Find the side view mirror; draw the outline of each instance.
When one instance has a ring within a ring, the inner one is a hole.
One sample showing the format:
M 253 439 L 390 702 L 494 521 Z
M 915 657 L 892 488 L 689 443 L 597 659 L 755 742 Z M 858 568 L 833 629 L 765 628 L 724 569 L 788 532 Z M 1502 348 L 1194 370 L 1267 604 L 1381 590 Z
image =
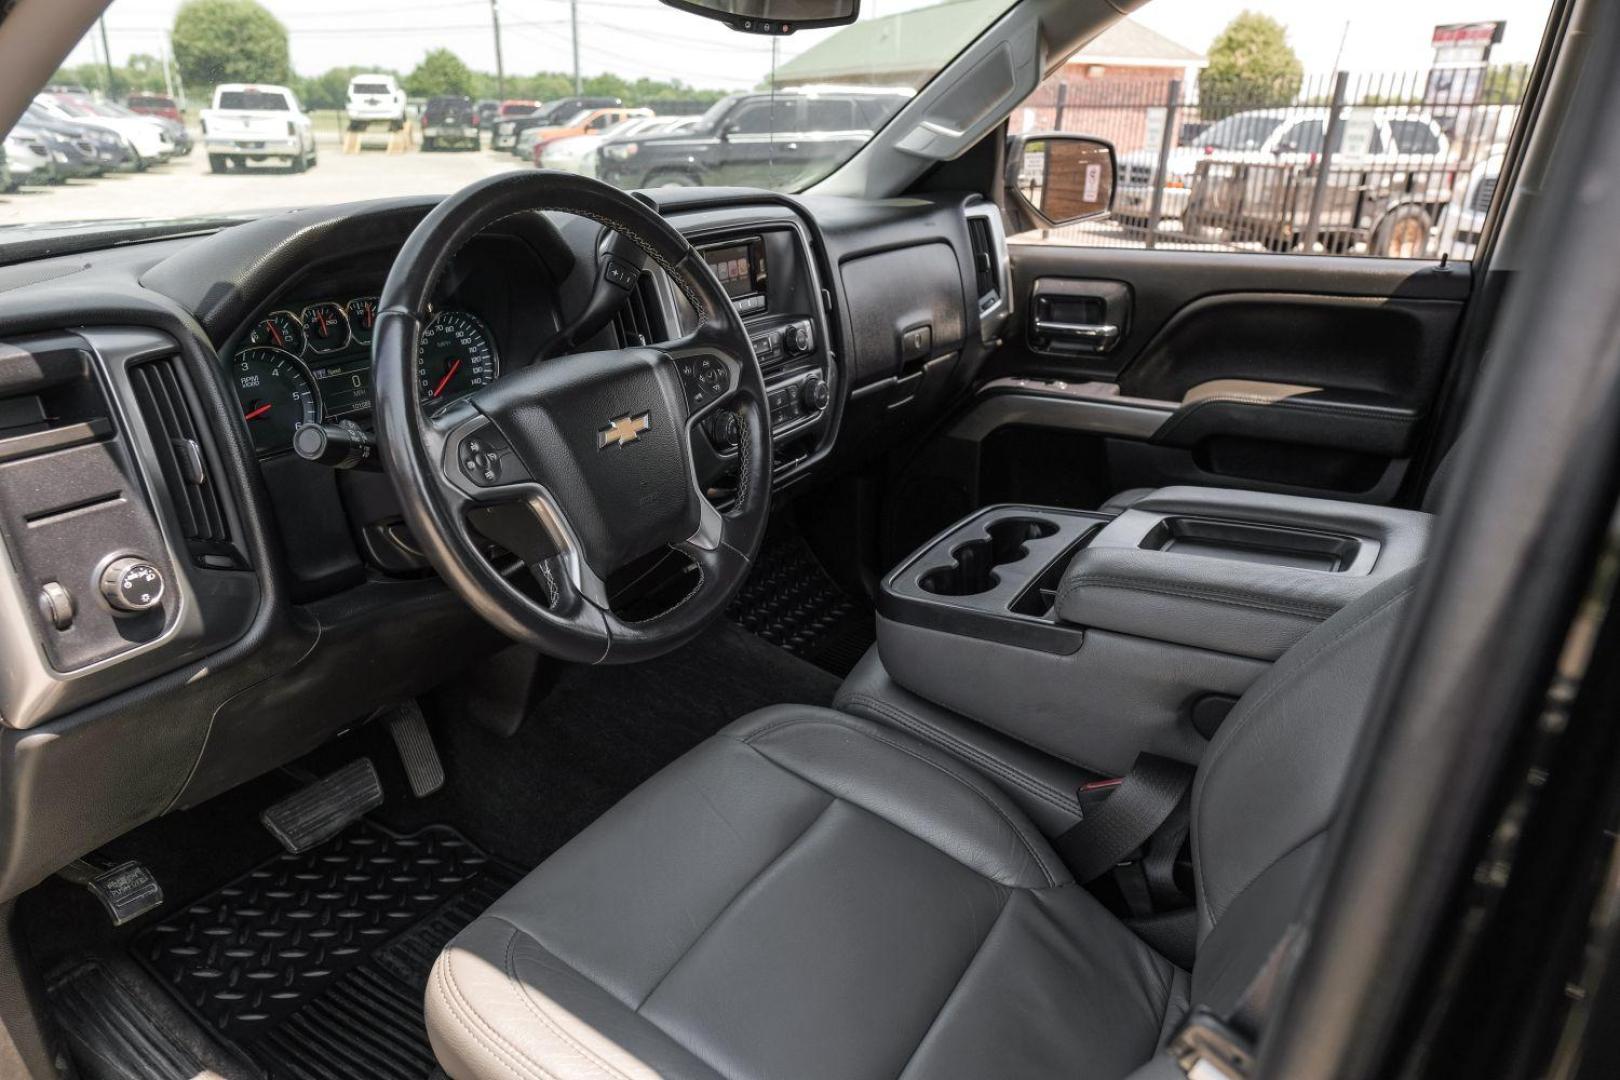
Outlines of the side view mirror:
M 1287 141 L 1278 144 L 1274 149 L 1273 154 L 1278 155 L 1289 153 L 1298 153 L 1300 149 L 1299 143 L 1292 141 Z
M 718 136 L 721 141 L 729 141 L 733 135 L 737 133 L 739 127 L 734 123 L 726 123 L 721 126 Z
M 1116 183 L 1116 155 L 1111 143 L 1089 136 L 1060 133 L 1033 133 L 1014 136 L 1009 140 L 1006 171 L 1006 187 L 1021 209 L 1042 227 L 1051 228 L 1099 217 L 1111 210 Z
M 730 29 L 741 32 L 774 35 L 786 35 L 800 29 L 811 29 L 842 25 L 857 21 L 861 0 L 794 0 L 784 3 L 779 0 L 661 0 L 667 5 L 688 13 L 724 22 Z

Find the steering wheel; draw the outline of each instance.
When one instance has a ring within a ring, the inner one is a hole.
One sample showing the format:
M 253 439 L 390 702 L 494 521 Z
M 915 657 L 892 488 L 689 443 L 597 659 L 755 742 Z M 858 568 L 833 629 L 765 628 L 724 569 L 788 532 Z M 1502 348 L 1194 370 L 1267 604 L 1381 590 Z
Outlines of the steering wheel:
M 756 554 L 768 517 L 772 463 L 765 382 L 741 319 L 702 258 L 659 214 L 633 197 L 594 179 L 544 170 L 501 174 L 468 186 L 442 201 L 411 233 L 389 272 L 374 329 L 373 380 L 379 448 L 413 534 L 437 572 L 474 610 L 510 637 L 560 659 L 584 663 L 627 662 L 660 655 L 689 640 L 725 608 Z M 699 316 L 696 329 L 666 344 L 559 356 L 513 371 L 436 412 L 425 408 L 419 393 L 418 347 L 436 282 L 463 243 L 509 215 L 545 209 L 592 219 L 632 240 L 667 275 Z M 613 612 L 608 575 L 642 557 L 670 546 L 695 563 L 690 591 L 662 612 L 632 621 Z M 737 416 L 740 468 L 734 502 L 723 514 L 703 495 L 691 445 L 699 421 L 723 408 Z M 538 581 L 540 597 L 503 573 L 489 557 L 487 539 L 519 557 Z

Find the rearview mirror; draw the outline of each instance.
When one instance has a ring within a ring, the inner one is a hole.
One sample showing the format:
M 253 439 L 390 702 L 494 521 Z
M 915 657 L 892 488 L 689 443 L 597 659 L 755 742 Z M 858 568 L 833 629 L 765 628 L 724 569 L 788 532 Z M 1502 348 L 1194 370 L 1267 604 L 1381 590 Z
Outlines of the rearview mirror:
M 661 0 L 667 5 L 691 14 L 724 22 L 731 29 L 741 32 L 775 35 L 790 34 L 797 30 L 843 25 L 854 22 L 859 14 L 860 0 Z
M 1111 210 L 1116 180 L 1115 151 L 1111 143 L 1088 136 L 1058 133 L 1037 133 L 1014 136 L 1009 143 L 1006 185 L 1024 210 L 1044 227 L 1056 227 L 1100 216 Z

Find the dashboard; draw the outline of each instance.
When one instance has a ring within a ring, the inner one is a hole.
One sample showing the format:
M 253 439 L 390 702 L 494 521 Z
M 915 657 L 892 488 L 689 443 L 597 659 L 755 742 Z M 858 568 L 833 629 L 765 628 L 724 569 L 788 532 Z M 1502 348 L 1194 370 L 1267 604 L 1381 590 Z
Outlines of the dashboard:
M 351 469 L 316 463 L 289 448 L 306 424 L 370 426 L 370 337 L 379 293 L 399 250 L 436 201 L 408 198 L 272 213 L 218 231 L 0 267 L 0 558 L 13 568 L 0 585 L 0 770 L 13 780 L 0 791 L 0 900 L 146 819 L 203 801 L 312 749 L 379 708 L 422 694 L 509 645 L 441 583 L 405 527 L 390 477 L 372 461 Z M 970 221 L 989 206 L 961 193 L 887 201 L 783 196 L 744 190 L 662 189 L 650 198 L 701 253 L 741 314 L 768 384 L 777 501 L 851 473 L 934 426 L 971 382 L 1000 332 L 982 264 L 1006 261 L 1005 250 L 982 250 Z M 440 275 L 421 347 L 419 391 L 424 401 L 452 401 L 542 358 L 590 302 L 607 270 L 600 226 L 581 217 L 516 214 L 469 241 Z M 658 344 L 689 330 L 696 316 L 660 269 L 646 268 L 624 286 L 624 305 L 577 351 Z M 710 499 L 723 510 L 740 460 L 723 412 L 695 433 L 693 451 Z M 152 584 L 129 611 L 104 591 L 109 570 L 132 565 Z M 94 800 L 52 797 L 66 790 L 97 792 Z

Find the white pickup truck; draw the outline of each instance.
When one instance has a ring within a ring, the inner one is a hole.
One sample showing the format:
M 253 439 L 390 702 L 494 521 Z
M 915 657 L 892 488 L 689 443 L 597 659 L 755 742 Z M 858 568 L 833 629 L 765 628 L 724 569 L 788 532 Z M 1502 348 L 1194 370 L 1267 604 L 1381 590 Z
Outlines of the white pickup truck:
M 221 84 L 215 88 L 212 108 L 201 113 L 200 119 L 211 170 L 219 174 L 231 166 L 244 169 L 249 162 L 280 161 L 292 171 L 301 172 L 316 164 L 316 144 L 311 121 L 303 112 L 294 93 L 286 87 L 273 85 Z
M 405 125 L 407 106 L 407 97 L 392 75 L 380 74 L 359 74 L 352 77 L 348 87 L 346 110 L 349 130 L 363 130 L 374 123 L 386 124 L 390 130 L 397 131 Z

